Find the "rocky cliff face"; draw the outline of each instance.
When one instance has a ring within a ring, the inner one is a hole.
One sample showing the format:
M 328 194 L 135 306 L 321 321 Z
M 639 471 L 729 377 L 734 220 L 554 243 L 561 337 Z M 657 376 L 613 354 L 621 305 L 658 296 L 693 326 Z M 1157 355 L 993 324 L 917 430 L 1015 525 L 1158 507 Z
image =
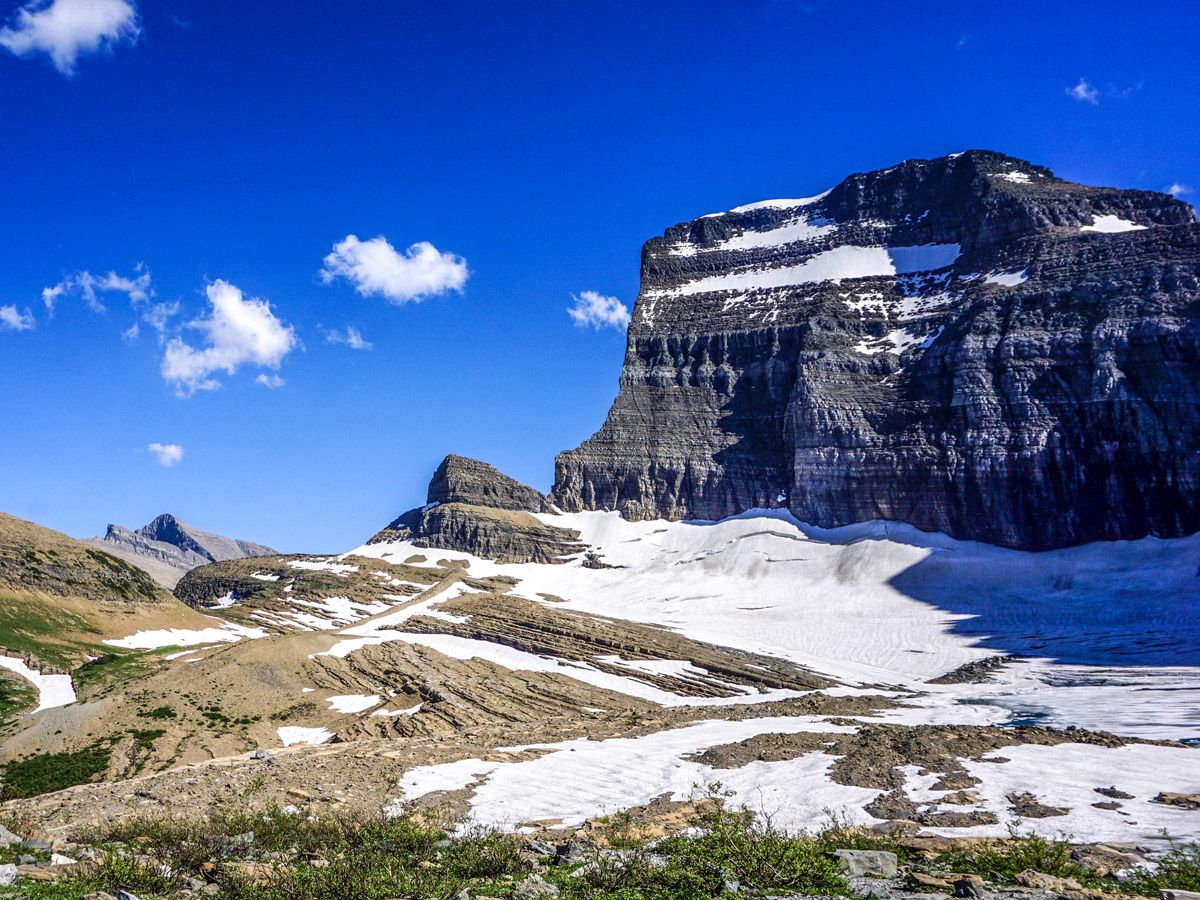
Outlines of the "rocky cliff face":
M 141 529 L 131 530 L 120 525 L 110 524 L 103 538 L 92 538 L 88 542 L 140 567 L 168 589 L 173 588 L 185 572 L 200 565 L 250 556 L 274 555 L 277 551 L 259 544 L 225 537 L 197 529 L 168 514 L 162 514 Z
M 371 539 L 371 543 L 395 540 L 411 540 L 416 546 L 456 550 L 503 562 L 561 563 L 564 557 L 585 550 L 574 530 L 546 525 L 531 514 L 550 510 L 546 497 L 541 493 L 506 476 L 488 464 L 451 454 L 440 464 L 430 483 L 425 506 L 404 513 Z
M 991 152 L 972 151 L 940 159 L 909 161 L 883 171 L 853 175 L 820 197 L 757 203 L 675 226 L 643 248 L 641 290 L 631 323 L 619 394 L 601 430 L 579 448 L 558 456 L 553 501 L 567 510 L 617 509 L 630 518 L 719 518 L 754 507 L 786 507 L 800 519 L 825 527 L 883 518 L 1012 547 L 1042 549 L 1096 540 L 1180 535 L 1200 529 L 1200 228 L 1190 206 L 1164 194 L 1090 187 L 1064 182 L 1047 169 Z

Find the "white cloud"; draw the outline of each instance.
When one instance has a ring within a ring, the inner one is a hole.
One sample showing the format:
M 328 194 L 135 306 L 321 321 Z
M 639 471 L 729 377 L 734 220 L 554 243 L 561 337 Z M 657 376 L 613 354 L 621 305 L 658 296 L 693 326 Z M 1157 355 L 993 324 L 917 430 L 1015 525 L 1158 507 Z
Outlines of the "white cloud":
M 373 348 L 373 344 L 363 338 L 360 332 L 352 326 L 346 326 L 344 331 L 332 330 L 326 331 L 326 342 L 331 344 L 344 345 L 355 350 L 369 350 Z
M 286 382 L 282 377 L 277 374 L 260 373 L 255 380 L 256 383 L 271 390 L 278 390 L 285 386 Z
M 333 251 L 324 258 L 320 277 L 327 285 L 340 276 L 353 283 L 358 293 L 364 296 L 381 295 L 394 303 L 399 304 L 450 291 L 461 291 L 469 276 L 466 260 L 455 254 L 442 252 L 429 242 L 422 241 L 413 244 L 403 253 L 398 252 L 382 235 L 363 242 L 355 235 L 351 234 L 333 246 Z
M 133 0 L 32 0 L 17 11 L 12 21 L 0 30 L 0 46 L 21 58 L 44 52 L 63 75 L 74 74 L 79 56 L 103 50 L 108 51 L 122 41 L 135 43 L 140 35 L 137 10 Z
M 135 269 L 135 275 L 131 277 L 120 276 L 111 271 L 99 277 L 85 270 L 65 278 L 57 284 L 43 289 L 42 298 L 47 310 L 52 314 L 58 300 L 66 296 L 78 294 L 83 297 L 90 310 L 104 313 L 105 308 L 99 297 L 99 292 L 111 292 L 124 293 L 134 305 L 147 302 L 153 293 L 150 273 L 140 263 Z
M 1080 102 L 1084 102 L 1094 105 L 1098 105 L 1100 93 L 1098 89 L 1091 84 L 1085 79 L 1081 77 L 1075 86 L 1064 89 L 1065 93 L 1073 99 Z
M 1164 188 L 1164 192 L 1175 197 L 1192 193 L 1192 188 L 1185 184 L 1176 182 Z
M 574 305 L 566 310 L 578 327 L 591 327 L 597 330 L 604 327 L 624 328 L 629 324 L 630 315 L 627 307 L 615 297 L 602 295 L 595 291 L 584 291 L 577 295 L 573 295 Z
M 28 309 L 23 312 L 19 311 L 15 305 L 0 306 L 0 330 L 23 331 L 33 329 L 36 324 L 34 318 Z
M 210 376 L 222 371 L 231 376 L 244 364 L 276 369 L 298 342 L 293 327 L 284 325 L 271 311 L 270 304 L 264 299 L 245 299 L 240 289 L 222 279 L 207 285 L 206 292 L 211 308 L 210 317 L 192 321 L 189 326 L 205 334 L 208 346 L 198 349 L 176 337 L 167 344 L 161 368 L 164 379 L 176 383 L 179 394 L 187 396 L 198 390 L 210 390 L 219 386 L 219 382 Z
M 154 455 L 158 464 L 165 468 L 172 468 L 181 461 L 184 455 L 184 448 L 178 444 L 172 443 L 165 444 L 154 441 L 147 446 L 147 450 Z

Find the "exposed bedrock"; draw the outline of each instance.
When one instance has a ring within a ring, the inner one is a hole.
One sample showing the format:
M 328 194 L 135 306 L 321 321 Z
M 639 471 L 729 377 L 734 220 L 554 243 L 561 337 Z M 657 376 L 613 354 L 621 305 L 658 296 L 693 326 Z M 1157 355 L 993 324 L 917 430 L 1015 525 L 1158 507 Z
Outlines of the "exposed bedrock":
M 973 151 L 850 177 L 820 198 L 756 204 L 673 227 L 643 248 L 641 290 L 633 315 L 618 395 L 601 430 L 577 449 L 558 455 L 553 501 L 566 510 L 615 509 L 630 518 L 719 518 L 753 508 L 787 508 L 800 519 L 826 528 L 877 518 L 1016 548 L 1045 549 L 1097 540 L 1184 535 L 1200 529 L 1200 230 L 1190 206 L 1164 194 L 1082 186 L 1057 179 L 1049 170 L 991 152 Z
M 575 530 L 543 524 L 532 513 L 550 509 L 546 497 L 535 489 L 518 482 L 485 463 L 451 454 L 438 467 L 429 485 L 426 505 L 406 512 L 373 537 L 370 542 L 410 540 L 417 546 L 461 551 L 503 562 L 555 563 L 586 549 Z

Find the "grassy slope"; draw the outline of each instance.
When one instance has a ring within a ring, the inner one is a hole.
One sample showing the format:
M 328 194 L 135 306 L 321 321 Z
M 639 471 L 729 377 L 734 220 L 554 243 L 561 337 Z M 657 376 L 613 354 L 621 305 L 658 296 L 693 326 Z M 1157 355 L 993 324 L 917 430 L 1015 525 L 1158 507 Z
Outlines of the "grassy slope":
M 157 730 L 138 718 L 108 726 L 105 703 L 90 702 L 113 696 L 161 670 L 172 647 L 146 652 L 121 651 L 102 642 L 144 630 L 168 628 L 200 629 L 213 626 L 213 621 L 182 604 L 140 569 L 96 548 L 30 522 L 0 513 L 0 652 L 25 658 L 34 666 L 71 674 L 80 703 L 30 716 L 22 715 L 36 705 L 36 689 L 20 677 L 0 669 L 0 797 L 22 795 L 28 789 L 52 789 L 98 777 L 106 768 L 110 749 L 120 744 L 130 765 L 136 765 L 149 754 Z
M 176 600 L 143 571 L 99 549 L 30 522 L 0 513 L 0 648 L 66 672 L 85 661 L 86 657 L 108 652 L 103 639 L 123 636 L 144 628 L 181 627 L 199 628 L 211 624 Z

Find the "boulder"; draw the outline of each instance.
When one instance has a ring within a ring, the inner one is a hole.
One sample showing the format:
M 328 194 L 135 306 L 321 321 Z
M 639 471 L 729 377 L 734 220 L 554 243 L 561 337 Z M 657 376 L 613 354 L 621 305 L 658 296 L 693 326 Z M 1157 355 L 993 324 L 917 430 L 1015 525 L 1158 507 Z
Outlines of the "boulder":
M 898 858 L 896 854 L 888 851 L 872 850 L 839 849 L 832 852 L 834 857 L 839 861 L 844 872 L 849 877 L 858 877 L 871 876 L 885 878 L 897 877 L 898 869 Z

